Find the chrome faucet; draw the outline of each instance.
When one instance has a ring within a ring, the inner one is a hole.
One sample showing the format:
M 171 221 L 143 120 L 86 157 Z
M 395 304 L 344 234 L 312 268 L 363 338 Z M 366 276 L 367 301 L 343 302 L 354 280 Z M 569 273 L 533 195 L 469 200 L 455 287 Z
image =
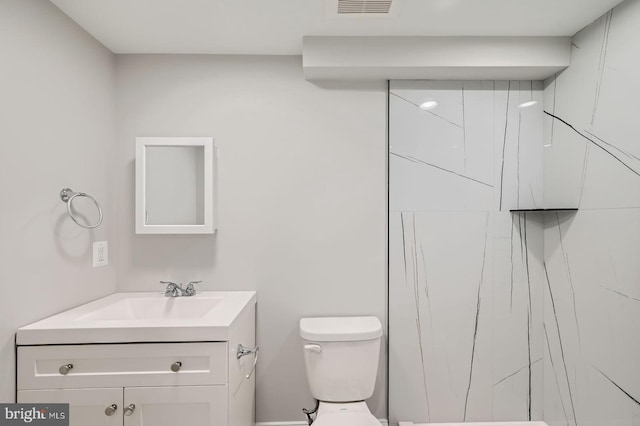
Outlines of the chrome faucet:
M 188 283 L 184 289 L 181 283 L 177 283 L 166 281 L 160 281 L 161 284 L 166 284 L 165 295 L 167 297 L 192 296 L 196 294 L 196 290 L 194 284 L 199 284 L 203 281 L 193 281 Z

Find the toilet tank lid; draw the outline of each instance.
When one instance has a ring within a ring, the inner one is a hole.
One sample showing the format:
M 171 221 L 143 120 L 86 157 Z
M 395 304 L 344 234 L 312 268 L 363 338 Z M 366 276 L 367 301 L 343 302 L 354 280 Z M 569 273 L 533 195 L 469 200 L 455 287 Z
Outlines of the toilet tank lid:
M 312 341 L 338 342 L 341 341 L 356 341 L 373 340 L 382 337 L 382 325 L 379 319 L 373 316 L 365 316 L 363 317 L 336 317 L 302 318 L 300 321 L 300 336 L 304 339 Z

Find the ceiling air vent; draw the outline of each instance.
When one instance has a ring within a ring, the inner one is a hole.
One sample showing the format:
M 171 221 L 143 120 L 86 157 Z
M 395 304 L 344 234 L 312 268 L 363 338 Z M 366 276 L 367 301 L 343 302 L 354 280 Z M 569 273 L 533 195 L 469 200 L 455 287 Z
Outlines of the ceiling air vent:
M 389 14 L 393 0 L 338 0 L 338 15 L 349 15 L 372 14 Z

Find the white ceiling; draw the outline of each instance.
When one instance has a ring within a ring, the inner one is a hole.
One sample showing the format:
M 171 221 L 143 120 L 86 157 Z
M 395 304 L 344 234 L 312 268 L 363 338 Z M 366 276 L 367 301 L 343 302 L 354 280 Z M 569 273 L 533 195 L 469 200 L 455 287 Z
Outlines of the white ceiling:
M 190 53 L 283 55 L 302 54 L 302 35 L 426 35 L 455 36 L 459 35 L 490 36 L 571 36 L 622 0 L 394 0 L 391 17 L 362 17 L 340 16 L 328 11 L 331 0 L 50 0 L 107 47 L 116 53 Z

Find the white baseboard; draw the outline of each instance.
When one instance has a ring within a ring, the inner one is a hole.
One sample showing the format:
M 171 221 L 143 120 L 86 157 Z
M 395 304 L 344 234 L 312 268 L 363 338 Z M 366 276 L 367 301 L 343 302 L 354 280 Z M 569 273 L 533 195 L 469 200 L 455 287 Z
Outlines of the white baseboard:
M 308 423 L 306 421 L 298 422 L 260 422 L 256 423 L 256 426 L 308 426 Z M 379 422 L 380 420 L 382 426 L 388 426 L 388 420 L 386 419 L 379 419 Z
M 308 422 L 258 422 L 257 421 L 256 426 L 308 426 Z

